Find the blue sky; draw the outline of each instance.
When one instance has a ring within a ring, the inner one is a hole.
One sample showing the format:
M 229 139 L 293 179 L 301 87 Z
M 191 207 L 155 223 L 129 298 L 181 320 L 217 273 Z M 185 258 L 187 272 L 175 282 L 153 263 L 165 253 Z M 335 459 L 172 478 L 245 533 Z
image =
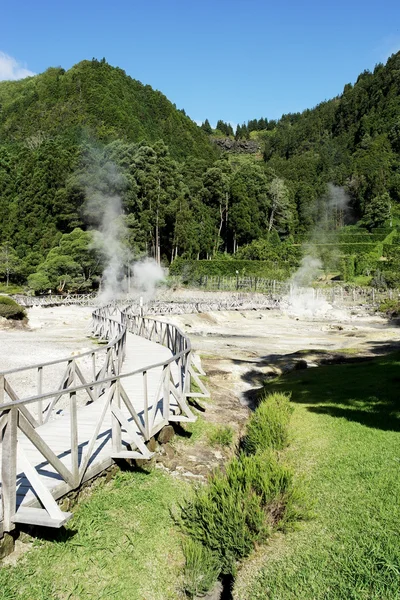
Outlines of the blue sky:
M 277 118 L 284 113 L 302 111 L 341 93 L 345 83 L 354 82 L 363 69 L 373 69 L 376 63 L 383 62 L 394 52 L 400 49 L 400 2 L 392 0 L 330 0 L 281 1 L 243 0 L 146 0 L 117 0 L 113 2 L 77 0 L 3 0 L 0 11 L 0 79 L 8 79 L 44 71 L 48 66 L 60 66 L 67 69 L 80 60 L 105 57 L 110 64 L 123 68 L 130 76 L 161 91 L 179 108 L 183 108 L 192 119 L 201 122 L 207 117 L 213 125 L 219 118 L 236 124 L 258 117 Z

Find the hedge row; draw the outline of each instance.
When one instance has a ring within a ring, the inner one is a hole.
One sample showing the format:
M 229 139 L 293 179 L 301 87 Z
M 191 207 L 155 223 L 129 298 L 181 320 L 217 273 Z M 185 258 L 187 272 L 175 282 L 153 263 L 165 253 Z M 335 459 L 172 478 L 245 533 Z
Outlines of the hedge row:
M 206 276 L 218 276 L 235 277 L 237 274 L 241 276 L 251 276 L 272 279 L 281 279 L 289 276 L 292 270 L 289 264 L 282 262 L 250 260 L 186 260 L 178 258 L 172 264 L 169 271 L 171 275 L 177 275 L 181 276 L 188 281 L 199 279 Z
M 383 256 L 389 259 L 396 259 L 396 260 L 400 258 L 400 245 L 392 244 L 384 244 L 383 247 Z
M 311 244 L 305 245 L 306 248 L 309 247 L 311 251 L 314 247 L 317 251 L 324 252 L 328 252 L 332 253 L 337 252 L 342 255 L 353 255 L 371 253 L 375 253 L 380 256 L 382 253 L 382 243 L 348 243 L 344 244 L 336 243 L 324 243 L 322 244 Z
M 182 504 L 180 518 L 181 527 L 188 536 L 184 549 L 186 562 L 184 576 L 186 593 L 192 598 L 207 592 L 219 575 L 235 575 L 238 561 L 248 556 L 257 544 L 266 540 L 275 529 L 281 528 L 289 521 L 295 520 L 301 516 L 298 507 L 298 492 L 294 486 L 292 470 L 285 465 L 279 452 L 288 445 L 288 426 L 292 409 L 288 397 L 280 392 L 265 397 L 250 418 L 243 444 L 244 449 L 228 463 L 225 470 L 214 471 L 206 485 L 195 488 L 192 498 Z

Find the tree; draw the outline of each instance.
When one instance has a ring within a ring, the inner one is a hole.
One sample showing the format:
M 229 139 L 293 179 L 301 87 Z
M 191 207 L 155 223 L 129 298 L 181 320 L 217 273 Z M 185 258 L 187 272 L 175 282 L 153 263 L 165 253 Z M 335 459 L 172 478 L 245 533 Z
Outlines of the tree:
M 62 235 L 59 245 L 50 250 L 46 258 L 38 267 L 36 272 L 28 277 L 28 284 L 36 291 L 42 291 L 47 288 L 56 289 L 61 292 L 65 290 L 84 291 L 92 289 L 98 281 L 103 269 L 102 260 L 94 249 L 93 236 L 91 232 L 85 232 L 77 227 L 72 233 Z
M 209 122 L 207 118 L 202 124 L 201 127 L 207 134 L 211 135 L 213 132 L 213 131 Z
M 390 196 L 387 191 L 382 194 L 377 196 L 370 201 L 366 207 L 361 223 L 369 229 L 373 229 L 375 227 L 381 227 L 391 221 L 392 215 L 392 204 Z
M 229 199 L 229 175 L 221 168 L 225 165 L 220 164 L 218 167 L 212 167 L 207 170 L 203 179 L 204 188 L 203 193 L 204 202 L 213 210 L 216 226 L 215 239 L 213 253 L 217 252 L 222 241 L 222 230 L 225 222 L 225 243 L 226 241 L 226 233 L 228 221 Z
M 269 189 L 269 193 L 271 201 L 268 223 L 268 232 L 270 232 L 275 224 L 280 231 L 290 230 L 291 223 L 293 218 L 292 209 L 290 201 L 289 191 L 283 180 L 279 177 L 275 177 L 270 184 Z
M 6 285 L 8 288 L 9 284 L 10 276 L 14 274 L 18 273 L 21 265 L 21 261 L 15 251 L 7 241 L 0 246 L 0 274 L 6 278 Z

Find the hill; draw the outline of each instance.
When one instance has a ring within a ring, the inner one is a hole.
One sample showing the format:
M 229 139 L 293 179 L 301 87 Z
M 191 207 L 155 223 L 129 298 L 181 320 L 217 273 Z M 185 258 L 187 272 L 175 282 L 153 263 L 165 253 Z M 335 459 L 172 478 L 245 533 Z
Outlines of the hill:
M 0 143 L 34 141 L 41 136 L 65 136 L 78 143 L 89 136 L 104 143 L 119 139 L 129 142 L 138 142 L 144 139 L 151 143 L 162 139 L 168 146 L 172 157 L 182 160 L 190 155 L 199 158 L 217 157 L 205 133 L 183 112 L 179 110 L 160 92 L 131 78 L 120 68 L 111 66 L 104 61 L 93 60 L 82 61 L 67 71 L 61 68 L 49 68 L 44 73 L 24 80 L 0 82 Z
M 302 113 L 284 115 L 277 121 L 256 118 L 237 128 L 235 137 L 231 126 L 220 120 L 214 132 L 207 121 L 200 128 L 162 94 L 125 75 L 124 71 L 97 60 L 80 62 L 68 71 L 54 67 L 39 75 L 18 82 L 0 82 L 0 274 L 6 280 L 24 282 L 28 276 L 38 271 L 44 287 L 59 287 L 87 289 L 101 266 L 88 268 L 80 249 L 90 251 L 88 230 L 105 213 L 96 209 L 88 215 L 84 204 L 90 195 L 106 195 L 120 198 L 125 222 L 124 244 L 137 253 L 145 253 L 167 263 L 179 256 L 185 259 L 208 259 L 224 252 L 245 260 L 264 259 L 281 273 L 284 259 L 294 269 L 304 243 L 318 229 L 318 239 L 312 242 L 331 271 L 338 271 L 338 260 L 347 265 L 346 272 L 369 277 L 386 261 L 391 273 L 396 272 L 399 253 L 367 234 L 382 228 L 385 244 L 397 245 L 399 238 L 393 228 L 400 225 L 400 52 L 383 64 L 361 74 L 355 84 L 346 84 L 341 95 Z M 216 147 L 215 140 L 233 150 L 242 149 L 245 139 L 255 140 L 258 151 L 253 154 L 221 153 Z M 327 239 L 327 232 L 345 226 L 358 227 L 343 232 L 346 239 Z M 354 263 L 353 256 L 363 256 Z

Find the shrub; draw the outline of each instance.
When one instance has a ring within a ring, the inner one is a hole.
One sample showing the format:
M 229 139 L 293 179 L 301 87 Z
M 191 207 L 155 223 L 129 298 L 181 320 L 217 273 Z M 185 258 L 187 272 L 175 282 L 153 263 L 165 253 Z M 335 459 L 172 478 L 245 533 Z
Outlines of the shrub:
M 209 442 L 211 446 L 217 446 L 228 447 L 232 445 L 234 432 L 231 426 L 217 426 L 214 430 L 210 432 L 208 438 L 209 438 Z
M 232 487 L 237 486 L 241 488 L 250 490 L 259 496 L 263 507 L 269 507 L 291 487 L 292 481 L 292 474 L 291 470 L 280 463 L 272 450 L 268 449 L 253 455 L 241 454 L 230 462 L 227 468 L 226 473 L 227 478 Z
M 15 301 L 11 298 L 7 296 L 0 296 L 0 317 L 4 317 L 8 319 L 21 320 L 26 317 L 26 313 L 24 309 Z
M 245 437 L 243 441 L 244 449 L 247 454 L 254 454 L 258 451 L 270 448 L 281 450 L 288 444 L 288 426 L 292 408 L 290 404 L 290 397 L 282 393 L 275 393 L 266 397 L 260 404 L 251 416 L 248 423 Z
M 378 260 L 374 254 L 364 254 L 355 257 L 355 275 L 365 275 L 370 276 L 376 269 L 378 265 Z
M 173 276 L 178 275 L 182 276 L 185 281 L 199 280 L 209 276 L 215 276 L 236 277 L 238 271 L 240 277 L 245 276 L 252 276 L 282 280 L 286 278 L 290 275 L 292 268 L 290 262 L 282 259 L 258 260 L 239 260 L 235 259 L 229 260 L 185 260 L 177 257 L 171 265 L 168 273 Z
M 391 318 L 395 318 L 399 317 L 400 313 L 400 301 L 397 299 L 387 299 L 379 305 L 379 310 L 384 313 Z
M 340 266 L 341 280 L 349 282 L 354 278 L 355 274 L 355 256 L 343 256 L 340 261 Z
M 243 488 L 238 481 L 233 485 L 222 472 L 215 472 L 206 486 L 196 489 L 193 499 L 188 501 L 182 508 L 181 517 L 182 527 L 192 538 L 201 543 L 218 556 L 223 574 L 234 574 L 236 561 L 241 558 L 248 556 L 252 550 L 256 541 L 267 536 L 269 532 L 261 502 L 261 498 L 247 488 Z
M 193 594 L 196 582 L 209 581 L 208 573 L 213 571 L 215 556 L 222 575 L 235 575 L 237 561 L 249 555 L 256 544 L 265 540 L 276 526 L 283 528 L 285 524 L 302 516 L 297 490 L 294 486 L 291 470 L 281 463 L 275 450 L 281 450 L 288 442 L 288 424 L 292 410 L 289 396 L 281 393 L 275 393 L 266 397 L 250 418 L 244 445 L 246 449 L 228 463 L 225 473 L 219 470 L 213 473 L 206 485 L 195 489 L 192 497 L 181 506 L 180 521 L 181 527 L 198 546 L 189 546 L 190 560 L 187 564 L 187 579 L 186 588 Z M 206 555 L 203 547 L 209 551 Z
M 225 473 L 215 471 L 206 486 L 196 489 L 194 497 L 181 508 L 181 523 L 183 528 L 193 539 L 207 547 L 218 557 L 222 574 L 234 574 L 237 560 L 248 556 L 254 547 L 255 543 L 266 539 L 270 534 L 274 525 L 279 522 L 286 503 L 285 496 L 292 484 L 291 472 L 285 467 L 281 465 L 271 451 L 266 451 L 248 457 L 243 453 L 231 460 Z
M 217 556 L 208 548 L 199 542 L 187 537 L 183 543 L 183 551 L 185 559 L 184 576 L 184 582 L 183 586 L 185 592 L 189 597 L 193 598 L 201 594 L 205 594 L 210 590 L 217 580 L 221 570 L 221 567 Z

